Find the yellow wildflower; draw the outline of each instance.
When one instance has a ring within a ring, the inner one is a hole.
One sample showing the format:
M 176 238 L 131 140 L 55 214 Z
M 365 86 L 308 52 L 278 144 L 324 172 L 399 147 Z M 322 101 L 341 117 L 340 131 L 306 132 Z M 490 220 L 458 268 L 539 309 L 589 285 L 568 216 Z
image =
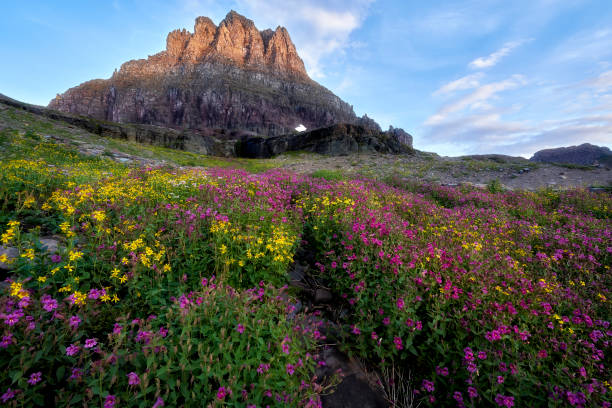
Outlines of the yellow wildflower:
M 32 248 L 28 248 L 25 252 L 20 255 L 23 258 L 27 258 L 31 260 L 33 260 L 35 256 L 35 253 L 33 249 Z
M 74 291 L 72 295 L 72 298 L 74 302 L 74 304 L 79 305 L 84 305 L 86 300 L 86 295 L 78 291 Z
M 83 255 L 83 253 L 79 251 L 72 251 L 72 249 L 69 253 L 69 258 L 71 262 L 81 259 Z

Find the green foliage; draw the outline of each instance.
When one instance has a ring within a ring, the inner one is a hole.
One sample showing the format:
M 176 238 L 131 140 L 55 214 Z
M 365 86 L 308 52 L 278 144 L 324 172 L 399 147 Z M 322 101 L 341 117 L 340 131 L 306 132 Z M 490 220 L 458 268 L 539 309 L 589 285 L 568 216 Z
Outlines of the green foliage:
M 342 180 L 346 179 L 346 175 L 341 171 L 340 170 L 336 170 L 320 169 L 312 173 L 312 177 L 326 179 L 324 180 L 333 181 Z

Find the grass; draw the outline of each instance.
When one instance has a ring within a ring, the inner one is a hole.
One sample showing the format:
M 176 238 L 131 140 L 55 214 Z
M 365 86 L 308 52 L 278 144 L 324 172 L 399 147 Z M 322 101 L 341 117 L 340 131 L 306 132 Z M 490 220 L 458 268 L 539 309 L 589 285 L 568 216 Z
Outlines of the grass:
M 330 181 L 334 181 L 343 180 L 347 179 L 347 178 L 346 174 L 339 170 L 320 169 L 312 173 L 312 177 L 317 178 L 321 178 Z

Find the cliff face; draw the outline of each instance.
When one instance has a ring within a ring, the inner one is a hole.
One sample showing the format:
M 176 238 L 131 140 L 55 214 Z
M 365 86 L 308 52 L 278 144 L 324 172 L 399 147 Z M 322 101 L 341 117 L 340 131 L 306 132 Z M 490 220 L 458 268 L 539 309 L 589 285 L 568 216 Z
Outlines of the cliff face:
M 341 122 L 358 123 L 352 107 L 325 88 L 310 79 L 286 29 L 279 26 L 276 30 L 259 31 L 252 21 L 232 11 L 217 27 L 208 17 L 197 17 L 193 34 L 185 30 L 175 30 L 168 34 L 166 50 L 145 59 L 126 62 L 110 79 L 89 81 L 69 90 L 51 101 L 48 107 L 58 110 L 118 122 L 128 122 L 194 129 L 216 128 L 249 130 L 264 135 L 278 135 L 290 132 L 301 123 L 309 129 L 322 127 Z

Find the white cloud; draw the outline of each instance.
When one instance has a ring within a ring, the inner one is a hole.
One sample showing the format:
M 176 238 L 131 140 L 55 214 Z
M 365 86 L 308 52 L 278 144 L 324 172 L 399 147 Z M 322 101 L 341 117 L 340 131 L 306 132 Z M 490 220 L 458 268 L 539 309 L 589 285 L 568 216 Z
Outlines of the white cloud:
M 513 50 L 524 43 L 526 41 L 523 40 L 510 42 L 505 43 L 503 47 L 486 57 L 480 57 L 472 61 L 469 65 L 471 68 L 480 69 L 487 68 L 491 67 L 495 65 L 505 56 L 509 54 Z
M 478 86 L 454 102 L 444 105 L 424 122 L 422 127 L 427 150 L 433 148 L 446 154 L 455 155 L 470 153 L 500 153 L 530 157 L 536 150 L 587 143 L 612 147 L 612 95 L 608 92 L 612 87 L 612 71 L 605 71 L 574 84 L 549 86 L 543 92 L 541 81 L 531 81 L 534 87 L 521 90 L 520 100 L 527 103 L 528 109 L 523 110 L 523 104 L 511 104 L 503 91 L 518 88 L 528 83 L 523 76 L 516 75 L 504 80 Z M 533 108 L 538 112 L 530 121 L 526 118 Z M 506 109 L 495 105 L 512 106 Z M 523 119 L 512 119 L 513 115 Z
M 247 17 L 253 19 L 259 28 L 274 27 L 281 24 L 287 28 L 295 44 L 299 54 L 304 61 L 309 75 L 315 78 L 325 77 L 324 68 L 324 62 L 325 58 L 335 55 L 341 54 L 355 45 L 350 39 L 351 33 L 362 25 L 369 11 L 369 7 L 373 0 L 341 1 L 325 1 L 321 0 L 306 2 L 295 0 L 237 0 L 238 10 L 244 12 Z
M 462 90 L 472 89 L 478 87 L 480 84 L 480 79 L 483 77 L 483 73 L 476 73 L 474 74 L 468 75 L 458 79 L 450 82 L 444 85 L 437 90 L 433 94 L 434 96 L 452 94 L 457 91 Z
M 601 74 L 595 78 L 585 81 L 584 84 L 592 88 L 594 88 L 597 93 L 607 92 L 612 86 L 612 69 Z
M 426 120 L 424 124 L 428 126 L 436 125 L 445 121 L 452 114 L 466 109 L 476 110 L 490 107 L 487 101 L 494 97 L 498 93 L 507 90 L 513 89 L 526 83 L 525 77 L 517 74 L 505 80 L 478 86 L 474 91 L 463 97 L 451 103 L 444 106 Z

